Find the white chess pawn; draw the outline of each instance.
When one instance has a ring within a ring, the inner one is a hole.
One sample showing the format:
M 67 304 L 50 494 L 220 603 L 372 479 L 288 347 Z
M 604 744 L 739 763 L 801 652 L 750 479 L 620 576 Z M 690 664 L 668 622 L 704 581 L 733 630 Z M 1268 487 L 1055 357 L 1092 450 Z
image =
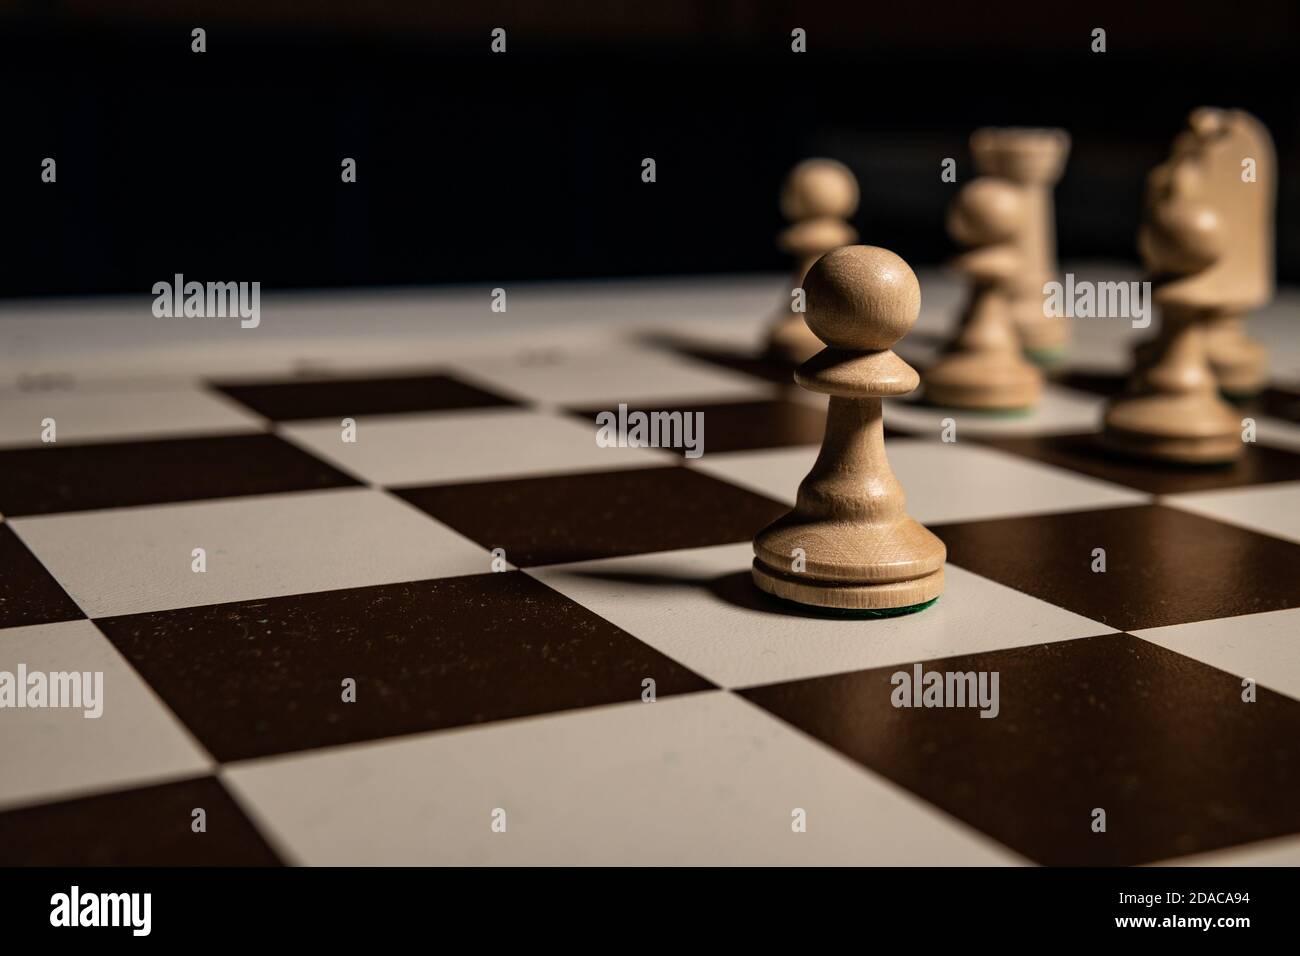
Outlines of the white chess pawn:
M 942 357 L 924 372 L 924 396 L 931 404 L 988 411 L 1026 410 L 1038 403 L 1044 382 L 1041 372 L 1024 358 L 1013 315 L 1017 281 L 1025 263 L 1018 238 L 1027 226 L 1027 210 L 1022 191 L 1006 180 L 988 175 L 971 180 L 957 194 L 949 214 L 948 229 L 953 238 L 969 248 L 954 261 L 954 266 L 969 279 L 970 297 L 957 334 Z
M 781 208 L 784 216 L 793 223 L 778 236 L 778 246 L 793 257 L 794 263 L 790 293 L 800 287 L 811 265 L 826 252 L 857 240 L 857 232 L 846 220 L 855 213 L 859 200 L 858 185 L 851 171 L 842 163 L 829 159 L 809 159 L 798 164 L 790 173 L 782 189 Z M 768 353 L 779 360 L 795 364 L 804 361 L 820 350 L 823 344 L 809 330 L 802 313 L 794 310 L 792 297 L 788 296 L 769 333 Z
M 979 173 L 1000 177 L 1019 190 L 1025 209 L 1025 223 L 1015 239 L 1023 262 L 1011 284 L 1010 310 L 1026 354 L 1041 364 L 1053 365 L 1062 357 L 1070 335 L 1069 319 L 1045 315 L 1042 305 L 1042 288 L 1045 283 L 1058 279 L 1052 190 L 1063 174 L 1071 144 L 1069 133 L 1061 129 L 1005 128 L 983 128 L 973 132 L 970 142 L 973 159 Z
M 920 308 L 920 285 L 907 263 L 889 250 L 870 246 L 847 246 L 826 254 L 815 263 L 805 279 L 808 326 L 827 347 L 801 366 L 795 376 L 800 387 L 830 395 L 825 436 L 817 462 L 799 487 L 795 509 L 761 531 L 754 540 L 753 578 L 760 589 L 785 599 L 816 606 L 891 614 L 907 613 L 936 600 L 943 588 L 946 548 L 942 541 L 906 513 L 904 493 L 886 460 L 881 398 L 906 394 L 918 387 L 918 373 L 889 349 L 915 324 Z

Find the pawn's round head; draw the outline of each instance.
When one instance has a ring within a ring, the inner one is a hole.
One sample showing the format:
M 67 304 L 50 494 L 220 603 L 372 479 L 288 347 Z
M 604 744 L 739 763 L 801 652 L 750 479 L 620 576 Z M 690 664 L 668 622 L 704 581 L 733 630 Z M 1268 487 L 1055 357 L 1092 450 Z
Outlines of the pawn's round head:
M 856 351 L 878 351 L 890 348 L 912 328 L 919 314 L 921 296 L 919 283 L 913 271 L 901 257 L 882 247 L 855 245 L 838 248 L 821 257 L 811 268 L 803 282 L 808 305 L 805 321 L 816 336 L 832 348 Z
M 1019 189 L 1010 182 L 996 177 L 980 177 L 967 182 L 958 193 L 949 210 L 947 228 L 953 239 L 965 246 L 978 246 L 1005 241 L 1016 235 L 1026 222 L 1025 209 Z
M 859 200 L 859 191 L 856 179 L 847 166 L 833 159 L 808 159 L 796 165 L 787 178 L 781 194 L 781 210 L 786 218 L 794 221 L 822 216 L 849 217 L 856 211 Z

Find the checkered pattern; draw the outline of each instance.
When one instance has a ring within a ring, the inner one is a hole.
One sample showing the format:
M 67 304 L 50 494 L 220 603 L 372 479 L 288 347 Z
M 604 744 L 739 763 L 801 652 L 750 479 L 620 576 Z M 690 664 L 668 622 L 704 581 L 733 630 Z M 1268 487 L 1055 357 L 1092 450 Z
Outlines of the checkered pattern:
M 0 710 L 0 864 L 771 863 L 956 864 L 1300 861 L 1300 522 L 1300 448 L 1294 401 L 1273 390 L 1257 406 L 1261 440 L 1236 467 L 1209 471 L 1138 466 L 1099 454 L 1089 438 L 1126 346 L 1085 329 L 1080 354 L 1098 362 L 1063 373 L 1031 416 L 995 418 L 888 402 L 889 454 L 913 513 L 949 546 L 946 593 L 934 607 L 911 616 L 869 621 L 815 613 L 762 596 L 749 581 L 751 535 L 786 509 L 815 456 L 824 418 L 818 399 L 783 385 L 789 373 L 754 356 L 761 315 L 725 334 L 627 334 L 612 345 L 479 352 L 422 369 L 314 372 L 97 383 L 0 397 L 0 669 L 104 671 L 105 714 L 95 721 L 69 710 Z M 596 447 L 592 416 L 623 401 L 634 408 L 704 411 L 706 453 Z M 929 670 L 998 672 L 1001 713 L 891 707 L 891 675 L 920 661 Z M 914 361 L 932 347 L 943 324 L 929 316 L 910 341 Z M 39 442 L 43 418 L 58 420 L 58 443 Z M 944 417 L 956 418 L 957 442 L 939 441 Z M 1094 548 L 1106 549 L 1107 572 L 1090 571 Z M 191 832 L 191 812 L 204 808 L 208 832 Z M 1106 809 L 1107 832 L 1092 831 L 1093 809 Z M 1243 677 L 1258 682 L 1255 702 L 1242 701 Z M 194 548 L 206 551 L 206 572 L 191 570 Z M 355 420 L 356 442 L 344 442 L 342 418 Z

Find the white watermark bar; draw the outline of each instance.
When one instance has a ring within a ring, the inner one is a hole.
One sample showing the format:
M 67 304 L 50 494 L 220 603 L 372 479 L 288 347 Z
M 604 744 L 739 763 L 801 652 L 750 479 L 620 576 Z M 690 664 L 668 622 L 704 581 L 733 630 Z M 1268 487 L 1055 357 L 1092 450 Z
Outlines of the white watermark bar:
M 1095 282 L 1087 280 L 1077 281 L 1073 273 L 1066 273 L 1063 282 L 1053 281 L 1045 283 L 1042 290 L 1044 296 L 1043 313 L 1046 318 L 1128 318 L 1134 328 L 1145 329 L 1152 323 L 1151 281 L 1117 281 Z
M 158 318 L 188 317 L 203 318 L 239 317 L 241 328 L 257 328 L 260 324 L 260 281 L 222 282 L 185 281 L 183 274 L 175 274 L 172 281 L 163 280 L 154 284 L 151 290 L 154 296 L 153 313 Z
M 103 700 L 104 672 L 59 671 L 55 672 L 29 671 L 25 663 L 19 663 L 15 672 L 0 669 L 0 709 L 82 709 L 84 718 L 97 719 L 103 715 Z
M 595 416 L 598 427 L 596 443 L 600 448 L 617 447 L 681 448 L 686 458 L 697 459 L 703 454 L 704 432 L 704 412 L 659 411 L 647 412 L 638 410 L 629 412 L 627 404 L 621 403 L 616 411 L 602 411 Z

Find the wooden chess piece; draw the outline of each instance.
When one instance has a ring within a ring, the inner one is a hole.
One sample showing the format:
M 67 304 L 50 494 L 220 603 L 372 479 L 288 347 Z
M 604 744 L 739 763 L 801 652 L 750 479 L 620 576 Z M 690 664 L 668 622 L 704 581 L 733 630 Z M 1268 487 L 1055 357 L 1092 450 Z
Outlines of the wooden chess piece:
M 1274 208 L 1276 200 L 1276 155 L 1267 129 L 1254 117 L 1242 111 L 1199 108 L 1188 119 L 1189 128 L 1175 138 L 1169 161 L 1153 170 L 1148 190 L 1156 190 L 1174 163 L 1185 156 L 1195 165 L 1199 139 L 1195 128 L 1228 130 L 1241 155 L 1235 168 L 1230 154 L 1224 151 L 1213 175 L 1203 180 L 1208 202 L 1218 208 L 1230 203 L 1237 213 L 1223 224 L 1233 233 L 1223 241 L 1237 252 L 1232 265 L 1238 274 L 1237 308 L 1227 308 L 1205 317 L 1202 324 L 1205 352 L 1221 392 L 1232 399 L 1246 399 L 1258 393 L 1268 380 L 1269 351 L 1245 332 L 1243 312 L 1264 305 L 1274 294 Z M 1164 353 L 1166 328 L 1177 329 L 1178 322 L 1161 326 L 1154 337 L 1139 342 L 1134 349 L 1134 368 L 1145 369 Z
M 1188 129 L 1176 139 L 1170 159 L 1151 172 L 1138 246 L 1151 276 L 1154 302 L 1161 311 L 1162 332 L 1150 348 L 1154 358 L 1137 368 L 1126 394 L 1114 400 L 1105 412 L 1103 441 L 1119 451 L 1159 461 L 1189 464 L 1226 463 L 1243 456 L 1239 414 L 1219 396 L 1217 383 L 1206 352 L 1205 327 L 1210 319 L 1238 312 L 1257 300 L 1266 281 L 1249 243 L 1240 241 L 1258 220 L 1258 209 L 1250 202 L 1224 201 L 1221 179 L 1239 173 L 1246 139 L 1236 116 L 1223 110 L 1195 110 L 1188 121 Z
M 935 600 L 942 591 L 946 548 L 942 541 L 906 513 L 904 492 L 886 461 L 881 398 L 907 394 L 918 386 L 918 374 L 890 349 L 915 323 L 920 309 L 920 285 L 907 263 L 885 248 L 849 245 L 826 254 L 815 263 L 805 279 L 808 300 L 807 323 L 827 347 L 797 369 L 794 378 L 801 387 L 830 396 L 825 437 L 817 460 L 799 488 L 795 508 L 760 532 L 754 540 L 753 578 L 759 588 L 778 597 L 807 605 L 874 612 L 879 615 L 906 613 Z
M 1259 281 L 1254 299 L 1244 309 L 1260 308 L 1272 298 L 1274 291 L 1276 176 L 1276 154 L 1269 131 L 1254 117 L 1240 110 L 1227 111 L 1224 122 L 1233 126 L 1242 149 L 1235 174 L 1217 177 L 1212 187 L 1221 202 L 1242 205 L 1246 215 L 1234 218 L 1233 223 L 1239 229 L 1228 242 L 1244 244 L 1250 253 L 1240 259 L 1242 267 L 1256 271 Z M 1268 379 L 1269 354 L 1266 348 L 1246 333 L 1241 312 L 1230 311 L 1209 317 L 1205 326 L 1206 350 L 1221 392 L 1232 398 L 1248 398 L 1262 390 Z M 1198 112 L 1213 113 L 1226 112 L 1206 109 Z
M 968 278 L 971 291 L 959 330 L 943 356 L 923 374 L 924 398 L 931 404 L 978 410 L 1011 410 L 1031 407 L 1039 401 L 1043 385 L 1042 373 L 1023 357 L 1020 340 L 1012 318 L 1012 303 L 1023 260 L 1020 238 L 1026 229 L 1027 208 L 1023 192 L 1008 181 L 993 177 L 982 177 L 969 181 L 958 193 L 949 212 L 948 229 L 955 240 L 971 248 L 954 261 L 954 266 Z
M 1062 356 L 1070 334 L 1069 321 L 1066 317 L 1045 315 L 1043 285 L 1059 278 L 1056 254 L 1053 190 L 1063 173 L 1071 145 L 1069 134 L 1062 129 L 1002 128 L 982 128 L 972 134 L 970 144 L 976 168 L 980 173 L 1009 180 L 1022 190 L 1026 213 L 1026 228 L 1017 238 L 1024 262 L 1013 288 L 1012 313 L 1023 347 L 1030 358 L 1042 364 L 1052 364 Z
M 856 212 L 859 199 L 858 185 L 851 171 L 842 163 L 829 159 L 809 159 L 798 164 L 788 176 L 781 193 L 781 208 L 784 216 L 793 223 L 778 236 L 778 246 L 794 258 L 794 265 L 790 292 L 769 333 L 768 354 L 782 362 L 798 365 L 822 349 L 822 344 L 808 328 L 802 311 L 796 310 L 795 290 L 800 289 L 810 266 L 828 251 L 857 241 L 857 232 L 846 220 Z
M 1268 382 L 1269 354 L 1267 348 L 1246 333 L 1242 315 L 1222 315 L 1208 317 L 1205 329 L 1205 340 L 1207 356 L 1221 392 L 1232 400 L 1247 399 L 1259 393 Z

